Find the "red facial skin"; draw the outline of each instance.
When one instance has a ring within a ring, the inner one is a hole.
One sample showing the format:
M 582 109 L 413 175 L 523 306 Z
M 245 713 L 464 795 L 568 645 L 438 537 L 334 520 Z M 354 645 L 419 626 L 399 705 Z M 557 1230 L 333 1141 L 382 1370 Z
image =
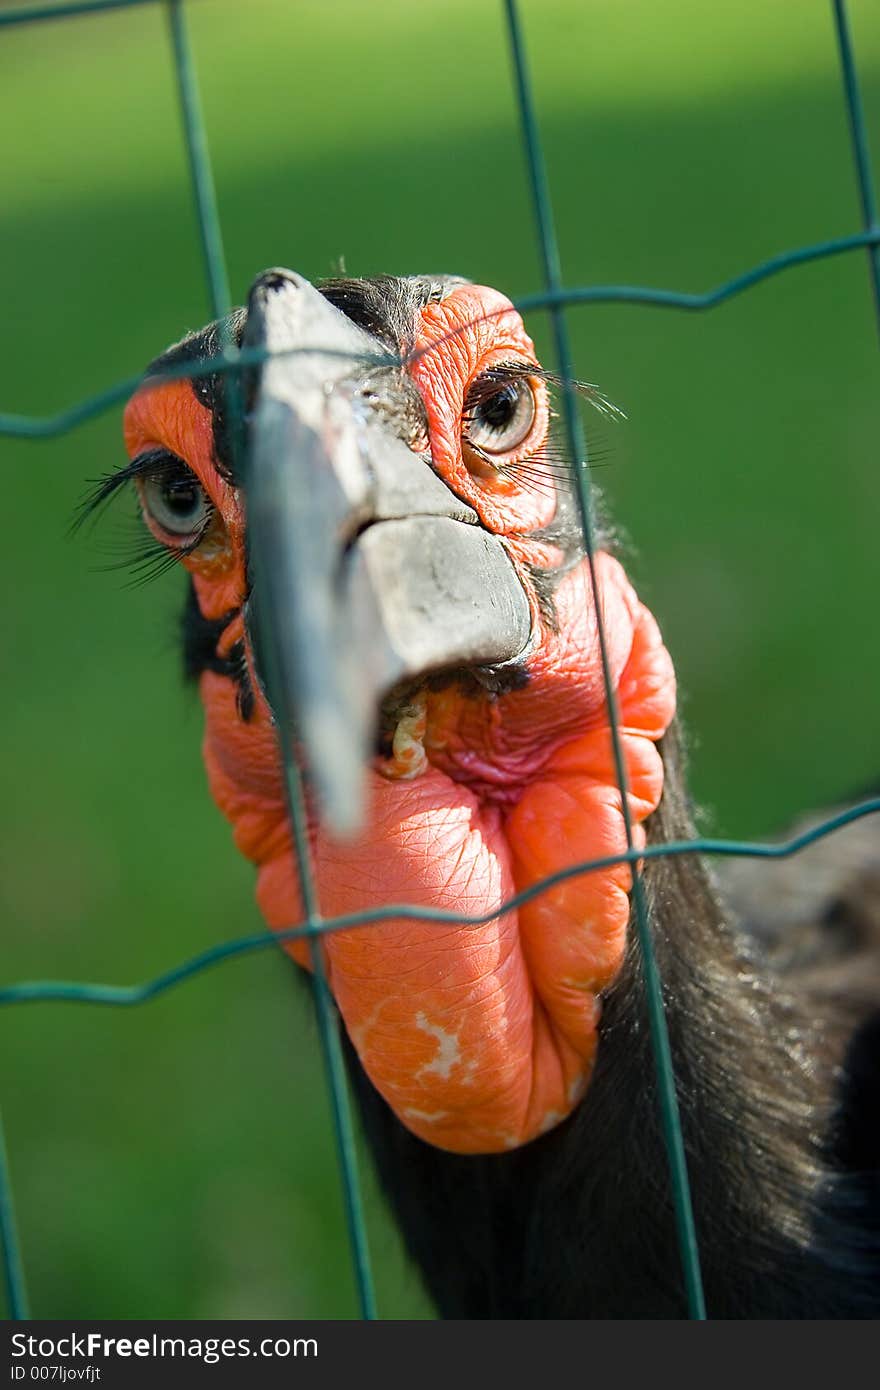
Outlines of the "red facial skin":
M 506 544 L 530 597 L 535 631 L 524 687 L 499 696 L 464 694 L 455 686 L 428 695 L 424 771 L 406 781 L 402 767 L 383 763 L 370 770 L 369 822 L 355 841 L 338 842 L 317 825 L 311 839 L 319 906 L 325 917 L 406 901 L 472 915 L 488 913 L 536 880 L 581 860 L 621 853 L 626 845 L 596 633 L 595 604 L 585 563 L 561 578 L 556 593 L 558 632 L 543 620 L 524 565 L 559 563 L 560 555 L 528 534 L 553 519 L 556 503 L 551 484 L 537 488 L 491 472 L 462 439 L 462 408 L 469 384 L 494 363 L 536 361 L 532 344 L 510 303 L 494 290 L 466 285 L 426 308 L 410 370 L 426 404 L 433 464 L 446 482 Z M 580 875 L 482 927 L 441 926 L 400 919 L 329 934 L 322 945 L 330 984 L 365 1071 L 407 1127 L 433 1145 L 466 1154 L 518 1147 L 563 1120 L 585 1092 L 594 1062 L 602 995 L 622 966 L 629 912 L 630 869 L 621 865 Z M 206 713 L 204 755 L 213 797 L 232 824 L 237 845 L 258 867 L 257 899 L 271 929 L 296 926 L 301 910 L 272 722 L 260 693 L 251 720 L 241 720 L 231 679 L 205 671 L 200 686 Z M 628 774 L 630 812 L 639 848 L 644 842 L 642 823 L 661 800 L 664 768 L 656 745 L 675 713 L 675 674 L 656 625 L 613 556 L 598 554 L 597 574 Z M 186 460 L 217 507 L 204 541 L 181 561 L 191 573 L 204 617 L 219 618 L 244 601 L 243 499 L 222 480 L 214 465 L 210 415 L 185 382 L 145 386 L 126 408 L 125 440 L 131 456 L 160 445 Z M 529 436 L 506 462 L 539 454 L 549 424 L 545 388 L 535 380 L 536 412 Z M 245 634 L 237 617 L 220 638 L 221 654 Z M 284 948 L 308 969 L 307 943 L 290 941 Z

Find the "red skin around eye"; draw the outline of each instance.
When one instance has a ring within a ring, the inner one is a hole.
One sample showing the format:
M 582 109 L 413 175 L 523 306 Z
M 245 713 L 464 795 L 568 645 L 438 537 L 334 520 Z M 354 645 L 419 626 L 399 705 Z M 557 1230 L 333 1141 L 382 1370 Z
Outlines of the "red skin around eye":
M 204 487 L 226 531 L 227 546 L 218 543 L 203 551 L 182 558 L 182 563 L 192 574 L 201 609 L 206 618 L 217 619 L 241 604 L 245 585 L 244 548 L 244 519 L 237 492 L 218 474 L 213 458 L 213 438 L 210 412 L 196 399 L 189 381 L 172 381 L 159 384 L 146 384 L 127 404 L 124 419 L 124 437 L 128 454 L 133 458 L 150 449 L 162 447 L 187 463 Z
M 552 488 L 488 488 L 470 473 L 462 454 L 462 412 L 468 386 L 483 372 L 504 362 L 536 363 L 535 349 L 518 315 L 504 296 L 488 288 L 468 285 L 457 289 L 441 302 L 426 306 L 410 371 L 420 390 L 427 409 L 431 447 L 435 467 L 454 490 L 477 511 L 485 526 L 499 534 L 533 530 L 551 521 L 556 510 Z M 549 417 L 546 387 L 535 382 L 536 417 L 527 440 L 509 456 L 511 462 L 538 452 L 546 439 Z
M 322 946 L 332 989 L 363 1066 L 403 1123 L 431 1144 L 461 1153 L 500 1151 L 524 1143 L 564 1119 L 583 1094 L 594 1064 L 602 992 L 616 979 L 625 949 L 631 870 L 621 864 L 573 878 L 488 924 L 469 927 L 397 919 L 326 935 Z M 492 913 L 516 892 L 577 861 L 621 853 L 626 847 L 596 635 L 596 602 L 583 565 L 565 576 L 557 587 L 558 632 L 544 622 L 532 594 L 536 628 L 524 686 L 499 697 L 466 695 L 453 686 L 428 697 L 427 769 L 412 781 L 393 781 L 371 770 L 369 820 L 357 840 L 341 843 L 313 825 L 311 847 L 320 909 L 325 917 L 406 902 L 472 915 Z M 534 361 L 534 349 L 512 307 L 495 291 L 466 286 L 425 310 L 411 371 L 426 401 L 435 467 L 506 543 L 529 591 L 526 563 L 554 564 L 559 557 L 530 539 L 527 532 L 553 518 L 553 495 L 528 489 L 495 490 L 470 475 L 460 446 L 461 411 L 468 384 L 493 361 Z M 208 670 L 199 682 L 206 713 L 204 756 L 214 798 L 232 824 L 237 845 L 258 867 L 257 899 L 269 926 L 280 930 L 301 921 L 300 897 L 286 817 L 274 727 L 258 690 L 252 719 L 242 721 L 232 680 Z M 660 801 L 664 769 L 656 745 L 675 712 L 673 669 L 657 628 L 614 558 L 599 553 L 595 569 L 618 705 L 636 845 L 644 843 L 642 823 Z M 240 500 L 213 467 L 210 417 L 186 383 L 143 389 L 126 410 L 126 440 L 132 454 L 160 444 L 186 460 L 203 483 L 227 526 L 228 552 L 205 567 L 197 553 L 187 558 L 204 616 L 216 618 L 240 605 L 244 591 L 243 523 Z M 284 948 L 308 969 L 308 944 L 297 940 Z M 220 639 L 224 650 L 243 633 L 239 618 Z M 546 401 L 541 390 L 535 438 L 546 428 Z

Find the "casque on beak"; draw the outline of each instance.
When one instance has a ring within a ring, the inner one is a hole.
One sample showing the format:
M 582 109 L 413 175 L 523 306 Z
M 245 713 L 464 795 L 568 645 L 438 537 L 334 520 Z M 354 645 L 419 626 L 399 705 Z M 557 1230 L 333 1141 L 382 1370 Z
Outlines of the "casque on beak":
M 399 370 L 377 343 L 294 271 L 270 270 L 257 277 L 250 294 L 244 345 L 276 354 L 254 369 L 249 394 L 245 503 L 252 596 L 247 608 L 250 634 L 275 721 L 286 721 L 297 742 L 324 821 L 336 834 L 354 833 L 363 818 L 365 768 L 374 745 L 382 699 L 397 685 L 441 670 L 498 666 L 516 658 L 528 644 L 531 628 L 530 604 L 505 548 L 378 413 L 363 386 L 370 373 Z

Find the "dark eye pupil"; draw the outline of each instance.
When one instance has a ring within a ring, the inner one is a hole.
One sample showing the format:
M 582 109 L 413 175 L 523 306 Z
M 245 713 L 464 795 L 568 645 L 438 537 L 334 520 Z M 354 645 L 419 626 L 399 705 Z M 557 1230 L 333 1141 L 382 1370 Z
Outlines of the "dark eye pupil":
M 501 430 L 510 424 L 515 412 L 518 396 L 518 390 L 515 385 L 511 384 L 505 386 L 480 405 L 478 411 L 479 419 L 493 429 Z
M 189 517 L 199 506 L 199 491 L 196 485 L 187 482 L 175 484 L 171 483 L 165 485 L 162 490 L 162 500 L 164 504 L 173 515 L 182 518 Z

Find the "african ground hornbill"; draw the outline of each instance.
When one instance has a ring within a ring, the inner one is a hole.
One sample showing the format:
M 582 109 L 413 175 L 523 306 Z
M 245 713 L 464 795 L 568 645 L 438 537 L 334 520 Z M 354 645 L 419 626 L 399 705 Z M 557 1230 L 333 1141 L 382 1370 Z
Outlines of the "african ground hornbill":
M 125 412 L 129 465 L 101 482 L 89 505 L 100 505 L 132 480 L 159 560 L 179 558 L 191 578 L 183 630 L 187 673 L 198 679 L 206 714 L 204 751 L 211 788 L 241 850 L 258 866 L 257 900 L 272 929 L 295 925 L 302 913 L 272 713 L 264 692 L 261 604 L 274 608 L 275 660 L 307 776 L 311 851 L 324 916 L 400 901 L 486 914 L 535 880 L 579 860 L 617 854 L 626 847 L 591 590 L 566 463 L 549 432 L 551 374 L 542 369 L 518 315 L 501 293 L 450 277 L 334 279 L 316 288 L 291 271 L 268 271 L 255 281 L 246 310 L 187 338 L 158 358 Z M 387 1197 L 439 1310 L 445 1317 L 670 1317 L 686 1312 L 638 956 L 632 945 L 629 868 L 620 864 L 571 879 L 481 928 L 395 920 L 325 937 L 326 970 L 342 1016 L 359 1109 Z M 830 906 L 821 872 L 837 847 L 816 851 L 816 888 L 800 907 L 810 946 L 788 952 L 786 976 L 732 920 L 709 870 L 694 856 L 646 861 L 644 876 L 665 990 L 710 1316 L 864 1316 L 880 1312 L 880 989 L 845 990 L 849 965 L 860 975 L 877 922 L 876 828 L 857 860 L 875 886 L 856 910 L 837 885 Z M 595 573 L 619 715 L 635 844 L 692 837 L 670 660 L 654 620 L 628 583 L 607 528 L 599 527 Z M 247 453 L 241 453 L 222 376 L 179 374 L 222 348 L 224 332 L 252 351 L 243 391 Z M 741 871 L 735 890 L 760 928 L 761 903 Z M 823 960 L 839 971 L 833 996 L 817 985 Z M 288 950 L 308 967 L 304 942 Z

